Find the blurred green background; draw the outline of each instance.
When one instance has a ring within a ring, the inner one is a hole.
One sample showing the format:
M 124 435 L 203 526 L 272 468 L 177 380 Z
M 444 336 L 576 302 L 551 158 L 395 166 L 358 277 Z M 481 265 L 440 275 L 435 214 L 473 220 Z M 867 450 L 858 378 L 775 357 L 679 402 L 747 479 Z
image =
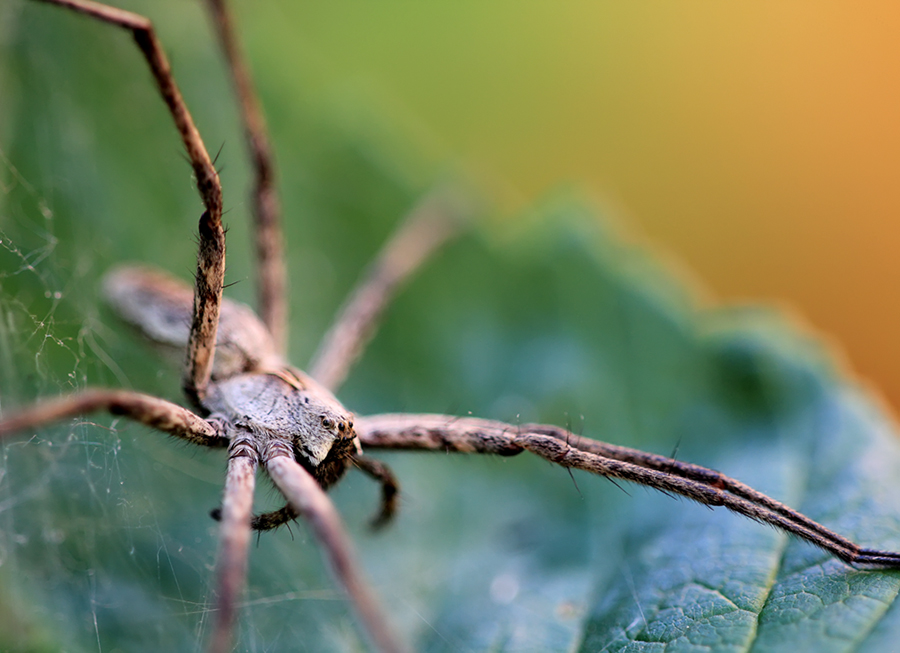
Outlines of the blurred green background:
M 365 88 L 367 102 L 382 102 L 414 126 L 431 151 L 460 157 L 495 181 L 509 208 L 518 209 L 562 183 L 590 192 L 633 236 L 664 251 L 716 301 L 774 301 L 788 307 L 848 355 L 850 366 L 899 405 L 900 311 L 894 290 L 900 271 L 897 244 L 900 240 L 900 83 L 900 13 L 895 3 L 757 3 L 738 5 L 711 2 L 647 3 L 498 3 L 258 3 L 243 20 L 261 74 L 315 64 L 320 90 Z
M 840 319 L 861 330 L 873 360 L 851 349 L 854 370 L 890 369 L 892 343 L 873 330 L 890 324 L 889 293 L 884 291 L 890 231 L 866 222 L 892 215 L 896 130 L 887 120 L 892 105 L 886 17 L 764 6 L 751 15 L 711 4 L 619 9 L 589 4 L 308 4 L 266 2 L 235 6 L 278 154 L 291 276 L 291 355 L 303 366 L 354 280 L 416 198 L 449 173 L 467 174 L 493 201 L 465 238 L 446 249 L 398 299 L 375 343 L 340 396 L 356 411 L 432 411 L 571 425 L 576 432 L 720 467 L 870 545 L 899 547 L 900 456 L 885 418 L 833 373 L 834 352 L 824 352 L 770 310 L 713 310 L 709 298 L 800 299 L 813 284 L 825 298 L 798 310 L 848 344 Z M 405 491 L 400 522 L 379 537 L 364 530 L 377 493 L 368 480 L 352 474 L 334 493 L 372 578 L 401 630 L 423 650 L 523 650 L 619 649 L 650 637 L 690 651 L 695 634 L 736 650 L 759 637 L 773 650 L 845 650 L 847 638 L 874 652 L 897 634 L 897 574 L 863 574 L 759 525 L 629 487 L 627 496 L 611 485 L 532 460 L 390 455 Z M 53 7 L 11 1 L 0 6 L 0 211 L 0 408 L 94 384 L 130 387 L 178 400 L 178 370 L 121 327 L 98 299 L 99 276 L 121 260 L 141 260 L 190 278 L 199 202 L 171 123 L 128 36 Z M 199 452 L 103 415 L 4 444 L 0 479 L 0 648 L 15 650 L 187 650 L 200 648 L 209 625 L 216 529 L 206 512 L 218 502 L 224 463 L 222 452 Z M 303 526 L 262 537 L 253 553 L 239 650 L 361 650 L 357 630 Z M 200 3 L 157 0 L 120 5 L 152 16 L 209 149 L 218 152 L 229 213 L 229 296 L 253 303 L 252 266 L 247 245 L 247 166 L 230 91 Z M 646 254 L 647 241 L 677 255 L 681 265 Z M 790 603 L 795 596 L 815 596 L 818 608 Z M 262 488 L 259 508 L 277 501 Z M 704 282 L 685 284 L 690 267 Z

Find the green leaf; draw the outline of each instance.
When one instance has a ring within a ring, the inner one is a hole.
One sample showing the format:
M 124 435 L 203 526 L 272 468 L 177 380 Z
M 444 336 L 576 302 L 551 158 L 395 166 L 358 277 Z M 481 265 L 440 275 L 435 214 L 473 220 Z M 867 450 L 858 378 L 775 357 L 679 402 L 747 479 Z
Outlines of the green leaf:
M 513 220 L 482 215 L 470 234 L 441 253 L 399 298 L 341 397 L 352 410 L 468 413 L 514 422 L 541 421 L 566 425 L 585 435 L 713 466 L 781 500 L 867 547 L 900 549 L 900 454 L 894 426 L 862 391 L 832 369 L 827 352 L 776 312 L 759 309 L 701 309 L 690 289 L 646 252 L 622 242 L 595 209 L 561 192 Z M 357 542 L 363 565 L 401 633 L 421 651 L 889 650 L 900 634 L 899 573 L 857 570 L 761 524 L 634 486 L 621 486 L 520 455 L 509 459 L 394 453 L 382 455 L 403 481 L 401 516 L 389 530 L 373 536 L 364 526 L 377 501 L 377 487 L 353 473 L 332 493 Z M 128 36 L 53 7 L 14 3 L 0 93 L 13 100 L 0 128 L 0 168 L 5 192 L 0 207 L 0 408 L 92 385 L 130 387 L 179 400 L 178 370 L 116 322 L 99 301 L 99 277 L 123 260 L 142 260 L 190 277 L 198 207 L 173 129 Z M 195 451 L 134 425 L 100 415 L 3 442 L 0 463 L 0 608 L 18 628 L 0 628 L 0 648 L 20 650 L 185 650 L 202 648 L 212 615 L 217 526 L 206 515 L 219 501 L 224 465 L 222 452 Z M 443 164 L 418 151 L 404 127 L 344 90 L 329 92 L 310 69 L 283 64 L 259 70 L 259 84 L 278 153 L 292 281 L 292 353 L 302 366 L 342 299 L 401 216 L 441 174 Z M 306 528 L 263 535 L 252 552 L 238 650 L 364 650 L 365 642 Z M 229 222 L 229 294 L 252 302 L 252 271 L 247 233 L 246 166 L 230 94 L 212 43 L 201 38 L 202 8 L 178 2 L 136 7 L 153 15 L 210 149 L 220 146 Z M 278 502 L 263 488 L 258 508 Z

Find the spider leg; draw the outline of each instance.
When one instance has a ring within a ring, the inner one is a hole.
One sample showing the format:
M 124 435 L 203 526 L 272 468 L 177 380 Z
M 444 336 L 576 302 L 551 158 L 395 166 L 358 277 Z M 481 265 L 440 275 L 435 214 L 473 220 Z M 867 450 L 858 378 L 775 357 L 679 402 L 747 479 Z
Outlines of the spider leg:
M 88 0 L 41 0 L 46 2 L 68 8 L 96 19 L 129 30 L 147 62 L 161 96 L 166 104 L 178 130 L 193 168 L 198 190 L 205 209 L 199 221 L 199 249 L 191 327 L 182 382 L 184 391 L 196 406 L 205 394 L 210 378 L 214 354 L 225 267 L 225 234 L 221 223 L 222 207 L 222 191 L 218 175 L 171 73 L 171 69 L 150 21 L 142 16 Z
M 265 121 L 251 77 L 234 30 L 230 14 L 223 0 L 207 0 L 219 41 L 227 62 L 237 97 L 247 143 L 254 172 L 254 186 L 252 198 L 257 265 L 258 313 L 270 333 L 277 352 L 283 355 L 286 349 L 287 329 L 286 274 L 283 258 L 281 228 L 281 208 L 275 185 L 275 169 Z
M 336 509 L 316 480 L 288 455 L 281 454 L 267 457 L 266 467 L 270 477 L 295 510 L 309 523 L 317 539 L 321 542 L 330 561 L 332 569 L 345 589 L 376 649 L 385 653 L 397 653 L 404 650 L 391 631 L 375 597 L 363 579 L 352 554 L 350 542 Z
M 428 195 L 416 206 L 384 246 L 376 259 L 351 293 L 320 345 L 309 366 L 311 376 L 334 393 L 341 386 L 353 364 L 357 361 L 374 332 L 382 313 L 401 285 L 437 250 L 460 231 L 463 216 L 471 212 L 464 198 L 443 188 L 439 188 Z
M 119 390 L 93 389 L 56 399 L 44 401 L 14 413 L 0 421 L 0 436 L 38 427 L 59 420 L 98 411 L 105 411 L 115 415 L 120 415 L 196 444 L 211 447 L 228 447 L 229 440 L 218 431 L 213 424 L 182 407 L 167 401 L 141 393 Z
M 217 609 L 209 649 L 210 653 L 226 653 L 232 650 L 232 640 L 238 607 L 238 600 L 245 585 L 249 543 L 251 535 L 250 523 L 257 457 L 255 451 L 240 437 L 232 441 L 222 506 L 222 521 L 218 559 L 216 567 L 217 585 Z
M 781 503 L 733 479 L 713 470 L 642 452 L 582 438 L 558 427 L 542 425 L 515 426 L 495 421 L 437 415 L 386 415 L 357 417 L 355 428 L 364 447 L 378 448 L 514 455 L 526 450 L 564 467 L 581 469 L 601 476 L 633 482 L 685 497 L 710 506 L 721 506 L 757 521 L 764 522 L 816 545 L 847 563 L 900 568 L 900 553 L 863 548 Z
M 773 512 L 800 525 L 826 540 L 832 540 L 839 546 L 855 545 L 802 514 L 750 487 L 717 471 L 662 456 L 573 435 L 564 429 L 550 425 L 527 424 L 519 428 L 526 431 L 548 435 L 564 441 L 579 450 L 657 470 L 708 485 L 727 492 Z M 859 555 L 877 556 L 880 552 L 861 549 Z M 867 564 L 876 564 L 856 559 L 852 562 Z
M 371 521 L 370 525 L 373 530 L 377 530 L 385 526 L 394 518 L 397 508 L 397 496 L 399 492 L 399 484 L 395 476 L 388 466 L 376 459 L 363 455 L 356 455 L 353 459 L 355 466 L 374 479 L 380 482 L 382 491 L 380 511 Z

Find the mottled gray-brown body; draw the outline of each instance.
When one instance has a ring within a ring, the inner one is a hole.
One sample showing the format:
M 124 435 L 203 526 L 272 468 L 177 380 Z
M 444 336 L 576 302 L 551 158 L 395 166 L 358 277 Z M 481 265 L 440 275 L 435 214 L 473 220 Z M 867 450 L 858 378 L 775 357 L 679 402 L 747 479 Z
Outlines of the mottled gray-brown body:
M 340 479 L 362 450 L 353 428 L 353 416 L 327 389 L 307 375 L 286 363 L 277 352 L 267 329 L 248 306 L 223 298 L 211 378 L 205 394 L 197 400 L 196 407 L 230 444 L 231 450 L 240 449 L 253 456 L 263 465 L 277 455 L 286 455 L 294 459 L 326 489 Z M 111 308 L 154 343 L 180 351 L 184 349 L 190 333 L 192 290 L 181 282 L 157 270 L 141 266 L 121 266 L 109 272 L 104 280 L 104 292 Z M 297 517 L 297 512 L 286 505 L 281 510 L 254 517 L 253 526 L 258 530 L 271 529 Z M 217 509 L 212 515 L 218 519 L 220 514 Z
M 292 457 L 313 475 L 325 490 L 343 475 L 354 455 L 362 452 L 353 427 L 352 416 L 333 395 L 297 370 L 283 369 L 276 372 L 255 372 L 240 374 L 212 384 L 202 405 L 209 413 L 209 420 L 219 424 L 230 441 L 246 435 L 262 450 L 258 452 L 263 461 L 271 458 L 267 448 L 289 448 Z

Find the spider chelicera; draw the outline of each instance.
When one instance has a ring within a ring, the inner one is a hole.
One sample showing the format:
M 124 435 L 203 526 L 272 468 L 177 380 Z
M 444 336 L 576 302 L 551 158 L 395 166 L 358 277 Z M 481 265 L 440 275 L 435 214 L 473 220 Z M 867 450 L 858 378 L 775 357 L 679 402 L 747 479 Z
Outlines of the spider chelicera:
M 325 491 L 353 465 L 382 483 L 382 506 L 375 523 L 384 524 L 394 512 L 397 483 L 387 466 L 362 454 L 370 448 L 515 455 L 526 450 L 559 465 L 648 486 L 711 506 L 722 506 L 800 537 L 851 564 L 900 568 L 900 553 L 862 548 L 790 508 L 718 472 L 665 457 L 587 439 L 554 425 L 516 425 L 467 417 L 415 414 L 353 415 L 333 396 L 373 331 L 377 319 L 395 290 L 432 252 L 456 232 L 461 208 L 452 193 L 439 192 L 428 198 L 390 240 L 367 278 L 362 281 L 322 344 L 307 374 L 291 366 L 284 357 L 286 318 L 278 204 L 264 123 L 222 0 L 207 0 L 235 85 L 256 174 L 253 200 L 258 271 L 259 317 L 247 307 L 222 298 L 225 262 L 225 234 L 221 223 L 222 197 L 218 175 L 173 79 L 164 54 L 147 18 L 85 0 L 46 0 L 130 31 L 144 56 L 186 148 L 205 210 L 200 219 L 198 264 L 194 289 L 155 270 L 130 265 L 108 273 L 103 291 L 113 308 L 154 342 L 186 349 L 182 388 L 192 409 L 133 391 L 97 389 L 46 401 L 3 417 L 0 435 L 19 432 L 60 419 L 100 410 L 124 416 L 195 444 L 229 450 L 223 504 L 213 515 L 222 522 L 216 576 L 218 605 L 208 650 L 230 651 L 238 601 L 244 586 L 251 530 L 268 530 L 301 516 L 311 525 L 374 646 L 383 651 L 404 651 L 358 570 L 340 520 Z M 251 515 L 256 472 L 261 466 L 287 501 L 282 509 L 262 515 Z

